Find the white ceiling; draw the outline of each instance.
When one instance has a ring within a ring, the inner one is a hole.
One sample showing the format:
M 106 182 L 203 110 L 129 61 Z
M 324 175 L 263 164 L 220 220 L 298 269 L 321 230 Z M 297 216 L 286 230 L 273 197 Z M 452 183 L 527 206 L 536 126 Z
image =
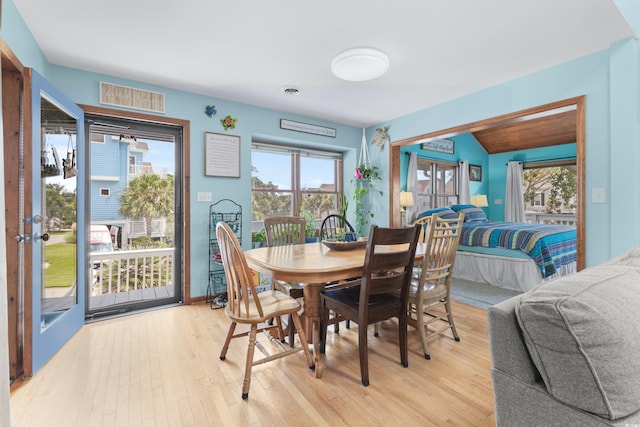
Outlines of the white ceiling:
M 612 42 L 634 34 L 611 0 L 398 0 L 394 2 L 378 0 L 327 0 L 320 2 L 293 0 L 247 0 L 238 2 L 211 0 L 63 0 L 49 1 L 13 0 L 47 59 L 51 63 L 130 79 L 211 96 L 213 100 L 221 98 L 355 126 L 370 126 L 609 47 Z M 344 82 L 331 75 L 330 64 L 335 55 L 350 47 L 377 47 L 390 57 L 390 71 L 372 82 Z M 303 90 L 296 96 L 282 94 L 282 86 L 295 86 Z

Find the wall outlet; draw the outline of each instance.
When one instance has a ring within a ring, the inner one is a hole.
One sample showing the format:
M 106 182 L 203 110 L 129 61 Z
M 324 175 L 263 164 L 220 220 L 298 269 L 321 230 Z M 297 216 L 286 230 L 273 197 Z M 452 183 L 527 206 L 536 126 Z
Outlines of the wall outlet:
M 211 202 L 212 200 L 212 193 L 210 192 L 197 192 L 197 201 L 200 202 Z

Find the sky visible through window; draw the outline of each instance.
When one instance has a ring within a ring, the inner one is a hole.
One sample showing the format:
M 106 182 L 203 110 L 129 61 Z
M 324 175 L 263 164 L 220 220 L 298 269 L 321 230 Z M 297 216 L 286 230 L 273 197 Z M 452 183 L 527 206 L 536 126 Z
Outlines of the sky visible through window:
M 282 189 L 291 189 L 291 159 L 289 154 L 277 154 L 252 151 L 252 165 L 254 168 L 252 175 L 257 177 L 265 183 L 271 182 Z M 323 184 L 334 184 L 334 161 L 329 159 L 321 159 L 317 158 L 303 157 L 301 160 L 301 188 L 318 188 Z

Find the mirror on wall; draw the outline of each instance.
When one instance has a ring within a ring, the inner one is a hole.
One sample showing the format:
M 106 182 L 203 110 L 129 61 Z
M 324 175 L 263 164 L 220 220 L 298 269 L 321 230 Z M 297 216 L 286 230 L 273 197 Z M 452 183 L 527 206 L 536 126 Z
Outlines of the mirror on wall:
M 40 233 L 34 235 L 34 239 L 41 240 L 41 330 L 45 329 L 64 313 L 78 303 L 77 272 L 77 150 L 77 140 L 78 128 L 76 119 L 61 109 L 52 101 L 43 96 L 41 100 L 41 205 L 40 214 L 33 218 L 34 223 L 40 222 Z

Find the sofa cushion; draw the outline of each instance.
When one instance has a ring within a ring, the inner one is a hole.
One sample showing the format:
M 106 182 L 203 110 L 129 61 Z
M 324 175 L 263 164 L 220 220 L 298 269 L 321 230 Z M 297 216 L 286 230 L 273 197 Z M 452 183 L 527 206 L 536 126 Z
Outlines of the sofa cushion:
M 625 266 L 633 268 L 640 271 L 640 246 L 639 246 L 621 254 L 607 262 L 601 265 L 612 265 Z
M 571 276 L 567 276 L 540 286 L 522 297 L 516 308 L 516 315 L 529 353 L 541 375 L 549 393 L 562 402 L 612 420 L 626 416 L 640 409 L 640 272 L 634 268 L 607 265 L 591 268 Z

